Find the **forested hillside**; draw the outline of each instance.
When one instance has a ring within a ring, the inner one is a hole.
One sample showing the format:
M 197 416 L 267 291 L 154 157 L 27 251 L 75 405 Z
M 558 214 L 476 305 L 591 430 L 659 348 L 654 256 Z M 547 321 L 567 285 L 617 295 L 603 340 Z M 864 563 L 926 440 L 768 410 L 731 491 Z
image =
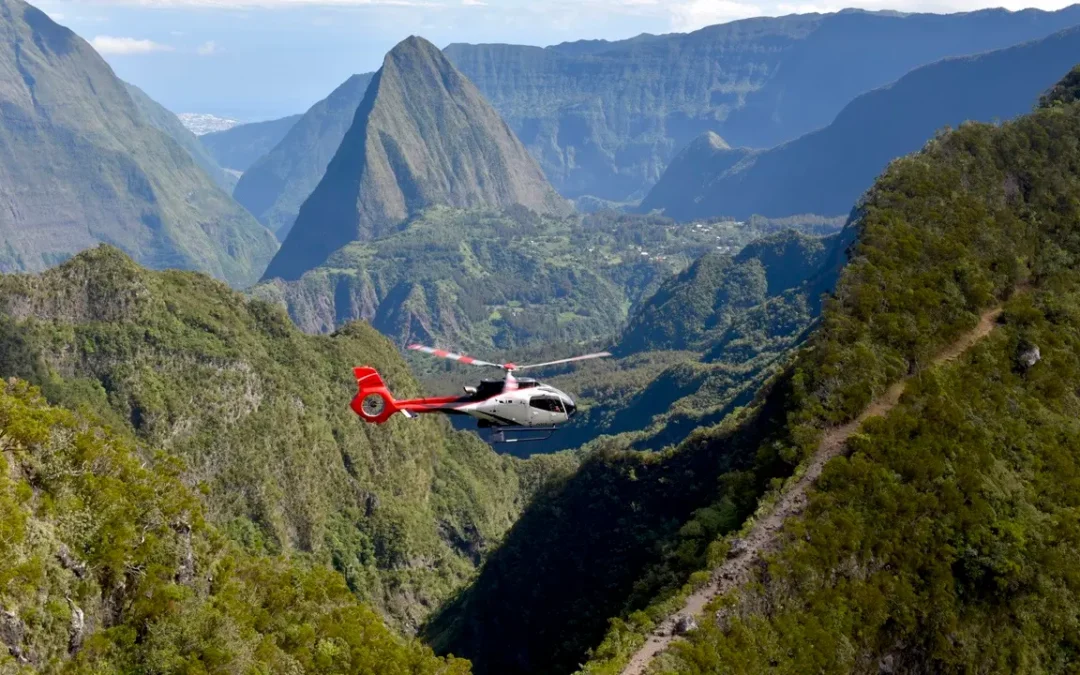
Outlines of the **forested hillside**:
M 39 276 L 0 276 L 0 377 L 18 376 L 39 385 L 51 403 L 93 412 L 113 427 L 183 462 L 182 479 L 204 493 L 207 518 L 251 553 L 288 553 L 339 569 L 353 591 L 401 627 L 411 628 L 469 576 L 474 568 L 506 531 L 547 473 L 570 460 L 559 456 L 524 462 L 498 456 L 475 436 L 451 431 L 444 419 L 397 420 L 380 427 L 362 424 L 347 406 L 357 389 L 351 370 L 355 365 L 375 365 L 400 396 L 420 393 L 393 345 L 368 326 L 353 323 L 331 336 L 306 336 L 296 329 L 280 309 L 250 300 L 194 272 L 146 272 L 115 249 L 104 247 L 86 252 Z
M 1076 445 L 1078 327 L 1073 299 L 1080 297 L 1080 247 L 1075 174 L 1080 163 L 1080 103 L 1068 103 L 1080 89 L 1079 69 L 1033 114 L 999 127 L 972 123 L 930 142 L 924 151 L 892 165 L 852 217 L 858 240 L 810 342 L 747 408 L 660 454 L 597 450 L 574 475 L 527 510 L 472 587 L 428 626 L 436 646 L 475 658 L 477 673 L 572 672 L 593 647 L 588 673 L 618 673 L 625 659 L 707 574 L 691 574 L 719 563 L 735 542 L 723 536 L 734 532 L 816 448 L 824 427 L 850 421 L 893 382 L 912 372 L 917 376 L 899 411 L 854 436 L 854 456 L 830 463 L 806 519 L 789 525 L 788 546 L 745 595 L 724 599 L 720 625 L 710 616 L 655 672 L 851 672 L 886 666 L 896 672 L 1069 672 L 1074 665 L 1075 580 L 1067 570 L 1080 538 L 1068 524 L 1076 509 L 1068 480 L 1080 467 L 1067 449 Z M 951 370 L 924 370 L 936 354 L 974 326 L 981 311 L 1009 298 L 1002 331 Z
M 719 600 L 700 629 L 656 666 L 662 672 L 701 673 L 742 667 L 754 672 L 852 672 L 883 664 L 894 672 L 1070 672 L 1076 665 L 1073 598 L 1080 588 L 1063 563 L 1080 547 L 1080 533 L 1068 525 L 1077 508 L 1070 481 L 1077 472 L 1078 400 L 1073 382 L 1080 357 L 1077 306 L 1080 277 L 1076 171 L 1080 158 L 1080 104 L 1069 103 L 1080 89 L 1080 68 L 1044 98 L 1035 113 L 998 127 L 972 123 L 931 142 L 922 152 L 894 164 L 869 193 L 859 218 L 860 241 L 810 345 L 767 397 L 761 412 L 778 422 L 761 443 L 754 469 L 759 476 L 782 474 L 813 452 L 823 427 L 852 419 L 893 380 L 915 373 L 897 410 L 868 424 L 848 442 L 851 455 L 828 463 L 804 517 L 786 523 L 785 546 L 756 577 L 761 582 Z M 958 364 L 926 370 L 931 357 L 972 326 L 978 312 L 1007 298 L 1000 329 Z M 607 658 L 635 644 L 634 628 L 650 623 L 644 614 L 614 630 L 599 653 Z M 619 673 L 617 660 L 585 669 L 591 673 Z M 714 561 L 729 547 L 716 543 Z
M 537 158 L 549 180 L 565 197 L 592 196 L 618 201 L 641 199 L 675 154 L 700 134 L 713 130 L 735 147 L 769 148 L 825 126 L 856 96 L 897 79 L 913 68 L 945 58 L 988 51 L 1039 38 L 1080 23 L 1080 9 L 1074 6 L 1056 12 L 987 10 L 955 14 L 909 14 L 847 10 L 836 13 L 753 18 L 704 28 L 688 34 L 644 35 L 624 41 L 569 43 L 544 48 L 499 44 L 452 44 L 444 50 L 448 57 L 478 87 Z
M 822 238 L 788 230 L 749 243 L 735 256 L 710 251 L 683 272 L 667 279 L 636 311 L 614 345 L 617 359 L 552 378 L 553 385 L 575 392 L 582 411 L 548 442 L 527 448 L 531 452 L 577 447 L 602 435 L 618 435 L 604 444 L 656 450 L 682 441 L 697 428 L 711 426 L 750 401 L 763 383 L 783 365 L 785 356 L 804 338 L 820 313 L 822 296 L 832 290 L 855 230 L 851 229 Z
M 697 141 L 681 154 L 641 204 L 642 211 L 660 210 L 674 219 L 689 220 L 721 214 L 738 217 L 760 214 L 776 218 L 801 213 L 844 214 L 893 159 L 916 150 L 938 130 L 968 121 L 1008 120 L 1030 110 L 1024 102 L 1033 100 L 1075 63 L 1080 52 L 1080 29 L 1071 28 L 1040 40 L 974 56 L 949 59 L 914 70 L 890 85 L 864 94 L 849 103 L 828 126 L 777 147 L 757 152 L 738 150 L 694 151 L 706 141 Z
M 93 418 L 51 406 L 25 382 L 10 379 L 0 390 L 0 607 L 0 671 L 5 673 L 236 672 L 315 672 L 366 675 L 462 675 L 469 672 L 467 661 L 438 659 L 421 643 L 396 637 L 370 609 L 358 603 L 338 573 L 279 557 L 244 553 L 206 522 L 198 493 L 184 484 L 180 463 L 163 455 L 152 456 L 122 429 L 102 427 Z
M 522 355 L 522 348 L 574 344 L 593 339 L 608 339 L 669 274 L 682 270 L 705 251 L 741 247 L 759 235 L 779 229 L 784 225 L 758 219 L 743 224 L 724 219 L 681 226 L 668 219 L 606 212 L 567 218 L 541 217 L 522 208 L 466 210 L 437 207 L 426 210 L 397 232 L 382 238 L 350 244 L 296 281 L 271 280 L 253 288 L 254 295 L 286 306 L 295 323 L 307 332 L 328 332 L 347 321 L 362 318 L 401 346 L 416 341 L 467 350 L 480 356 Z M 810 217 L 805 224 L 793 219 L 789 224 L 807 228 L 828 227 L 827 221 Z

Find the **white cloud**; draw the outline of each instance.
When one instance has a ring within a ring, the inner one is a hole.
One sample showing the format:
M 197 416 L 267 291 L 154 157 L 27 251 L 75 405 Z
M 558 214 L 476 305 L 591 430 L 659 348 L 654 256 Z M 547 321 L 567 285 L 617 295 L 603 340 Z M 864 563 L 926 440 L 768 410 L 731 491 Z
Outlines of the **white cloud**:
M 483 0 L 461 0 L 461 4 L 465 6 L 486 6 L 489 4 Z
M 201 56 L 207 56 L 219 53 L 223 50 L 213 41 L 208 41 L 197 47 L 197 54 Z
M 161 51 L 173 51 L 173 47 L 151 41 L 147 39 L 139 39 L 127 37 L 95 36 L 89 43 L 101 54 L 120 55 L 143 54 Z
M 690 31 L 715 24 L 762 15 L 763 11 L 759 6 L 731 0 L 688 0 L 683 2 L 673 3 L 668 8 L 671 14 L 671 26 L 674 31 Z

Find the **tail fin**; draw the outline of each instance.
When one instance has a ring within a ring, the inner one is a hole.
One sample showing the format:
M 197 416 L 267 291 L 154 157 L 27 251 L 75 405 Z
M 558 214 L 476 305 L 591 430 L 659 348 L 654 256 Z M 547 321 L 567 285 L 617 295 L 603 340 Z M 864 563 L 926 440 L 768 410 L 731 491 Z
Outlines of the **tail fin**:
M 351 402 L 350 406 L 356 414 L 369 423 L 381 424 L 389 419 L 395 413 L 401 410 L 387 388 L 382 378 L 374 368 L 365 366 L 353 368 L 358 384 L 358 393 Z

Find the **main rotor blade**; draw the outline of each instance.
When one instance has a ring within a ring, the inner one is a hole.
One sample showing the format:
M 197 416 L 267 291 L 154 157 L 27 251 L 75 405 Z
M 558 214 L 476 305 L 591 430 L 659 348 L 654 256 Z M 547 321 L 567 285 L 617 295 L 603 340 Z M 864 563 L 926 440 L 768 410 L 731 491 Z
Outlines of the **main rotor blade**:
M 554 365 L 591 359 L 611 356 L 610 352 L 600 352 L 580 356 L 540 363 L 515 366 L 513 370 L 521 370 L 546 366 Z
M 492 363 L 476 359 L 467 355 L 459 354 L 417 344 L 408 345 L 407 349 L 419 351 L 439 357 L 457 361 L 466 364 L 480 366 L 496 367 L 506 369 L 505 364 Z

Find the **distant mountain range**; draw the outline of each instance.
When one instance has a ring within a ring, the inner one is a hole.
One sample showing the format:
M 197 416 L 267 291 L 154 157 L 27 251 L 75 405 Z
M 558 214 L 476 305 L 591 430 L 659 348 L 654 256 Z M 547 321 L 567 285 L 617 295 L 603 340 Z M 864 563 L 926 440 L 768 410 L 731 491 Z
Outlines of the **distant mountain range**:
M 572 207 L 551 188 L 536 162 L 473 85 L 430 42 L 412 36 L 391 50 L 369 85 L 352 124 L 317 187 L 302 205 L 295 223 L 263 277 L 293 280 L 328 260 L 330 255 L 350 242 L 370 240 L 393 232 L 400 224 L 429 206 L 442 205 L 464 208 L 522 206 L 541 214 L 568 215 Z
M 645 35 L 622 41 L 580 41 L 543 48 L 503 44 L 447 46 L 444 54 L 474 83 L 527 147 L 559 193 L 571 199 L 587 196 L 617 203 L 642 200 L 677 153 L 698 136 L 711 130 L 736 147 L 768 148 L 825 126 L 856 96 L 897 79 L 913 68 L 945 58 L 991 50 L 1042 37 L 1080 22 L 1080 6 L 1054 12 L 989 10 L 943 15 L 859 11 L 752 19 L 709 27 L 689 34 Z M 304 115 L 295 133 L 242 177 L 235 197 L 283 239 L 303 200 L 310 194 L 348 128 L 371 74 L 356 75 Z M 237 168 L 217 157 L 224 167 Z
M 269 152 L 279 143 L 302 116 L 298 114 L 279 119 L 238 125 L 226 130 L 207 133 L 197 138 L 218 164 L 227 169 L 244 173 L 251 165 Z
M 729 148 L 714 136 L 699 138 L 679 155 L 639 207 L 644 211 L 656 209 L 679 220 L 719 216 L 745 217 L 752 214 L 780 217 L 804 213 L 845 214 L 893 159 L 918 149 L 939 130 L 970 120 L 1007 120 L 1030 110 L 1032 102 L 1080 59 L 1080 28 L 1070 28 L 1039 40 L 974 56 L 947 59 L 914 70 L 890 85 L 867 93 L 850 102 L 829 126 L 763 152 Z
M 21 0 L 0 0 L 0 69 L 9 74 L 0 90 L 0 108 L 3 112 L 0 139 L 0 271 L 36 271 L 60 262 L 77 252 L 105 241 L 121 248 L 143 265 L 203 270 L 237 285 L 246 285 L 257 279 L 277 247 L 272 235 L 210 179 L 184 148 L 156 127 L 129 90 L 88 43 Z
M 879 13 L 859 11 L 751 19 L 708 27 L 689 34 L 647 35 L 619 42 L 588 41 L 544 48 L 508 45 L 449 45 L 446 56 L 475 83 L 539 161 L 549 179 L 563 195 L 572 198 L 587 194 L 618 201 L 643 197 L 675 154 L 701 133 L 713 130 L 733 146 L 768 148 L 827 125 L 852 98 L 899 78 L 913 68 L 945 58 L 996 49 L 1045 36 L 1080 23 L 1080 5 L 1054 12 L 989 10 L 946 15 Z

